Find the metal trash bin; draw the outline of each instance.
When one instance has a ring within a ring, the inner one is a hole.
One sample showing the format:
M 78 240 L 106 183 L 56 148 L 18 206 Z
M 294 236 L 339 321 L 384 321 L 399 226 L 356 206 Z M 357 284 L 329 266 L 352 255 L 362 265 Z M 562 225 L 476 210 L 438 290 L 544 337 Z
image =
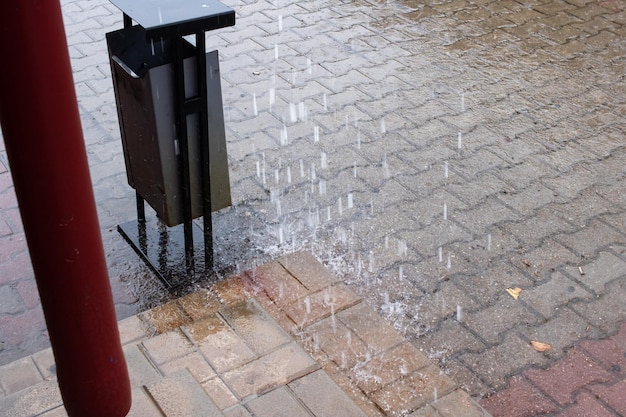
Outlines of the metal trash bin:
M 137 25 L 106 34 L 119 118 L 124 155 L 129 185 L 155 210 L 159 219 L 169 227 L 184 223 L 179 150 L 176 129 L 176 119 L 173 40 L 147 40 L 145 29 Z M 211 211 L 216 211 L 231 205 L 230 188 L 218 56 L 217 50 L 206 54 L 207 66 L 207 101 L 209 148 L 209 179 L 211 186 Z M 202 185 L 199 122 L 199 113 L 187 115 L 187 121 L 192 218 L 202 217 L 203 213 Z M 185 80 L 185 98 L 190 98 L 198 95 L 195 47 L 186 41 L 183 49 Z

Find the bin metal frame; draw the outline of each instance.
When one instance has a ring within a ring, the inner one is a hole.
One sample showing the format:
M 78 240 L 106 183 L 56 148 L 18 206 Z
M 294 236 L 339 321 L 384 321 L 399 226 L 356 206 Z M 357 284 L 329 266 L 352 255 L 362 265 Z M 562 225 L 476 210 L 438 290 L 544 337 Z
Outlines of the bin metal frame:
M 168 229 L 161 222 L 148 228 L 143 197 L 136 190 L 136 202 L 137 220 L 118 225 L 118 231 L 170 290 L 185 284 L 203 266 L 196 259 L 196 253 L 204 253 L 203 259 L 205 273 L 213 268 L 213 257 L 211 192 L 209 158 L 209 106 L 207 88 L 207 64 L 205 32 L 235 25 L 235 11 L 216 0 L 110 0 L 116 6 L 123 12 L 124 28 L 132 27 L 134 21 L 145 29 L 147 41 L 154 39 L 167 39 L 173 41 L 174 53 L 174 83 L 176 134 L 179 148 L 180 186 L 183 194 L 182 203 L 183 224 L 182 237 L 179 225 Z M 202 189 L 203 230 L 193 224 L 187 115 L 199 114 L 200 166 Z M 195 77 L 198 87 L 198 95 L 190 98 L 186 97 L 185 88 L 184 48 L 187 42 L 184 37 L 195 34 L 196 72 Z M 204 241 L 204 248 L 196 248 L 194 242 Z M 219 92 L 219 106 L 223 106 Z M 220 111 L 221 122 L 223 126 L 223 115 Z M 158 247 L 156 251 L 149 250 L 154 246 Z M 184 258 L 184 265 L 179 264 Z

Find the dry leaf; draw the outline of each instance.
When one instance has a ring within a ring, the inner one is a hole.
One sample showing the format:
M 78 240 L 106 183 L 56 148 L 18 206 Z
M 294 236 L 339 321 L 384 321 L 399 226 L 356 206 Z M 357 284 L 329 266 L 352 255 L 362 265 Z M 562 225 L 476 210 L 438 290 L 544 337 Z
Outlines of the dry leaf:
M 522 290 L 521 288 L 517 287 L 513 289 L 509 288 L 506 289 L 506 290 L 513 298 L 517 300 Z
M 539 352 L 543 352 L 548 350 L 551 349 L 551 345 L 537 341 L 531 341 L 530 343 L 533 348 L 534 349 Z

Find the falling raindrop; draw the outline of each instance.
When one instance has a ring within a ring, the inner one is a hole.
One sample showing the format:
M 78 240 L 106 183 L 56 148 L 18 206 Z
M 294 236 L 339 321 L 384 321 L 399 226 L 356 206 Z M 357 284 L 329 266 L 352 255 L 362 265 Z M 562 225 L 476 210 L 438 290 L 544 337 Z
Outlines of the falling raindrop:
M 382 119 L 381 122 L 381 127 L 380 125 L 381 133 L 384 135 L 386 132 L 386 126 L 385 119 Z
M 300 174 L 301 178 L 304 178 L 305 176 L 304 163 L 303 159 L 301 159 L 299 160 L 300 168 Z
M 314 126 L 314 142 L 319 142 L 319 126 Z
M 443 210 L 443 219 L 446 220 L 447 220 L 448 215 L 447 212 L 447 204 L 444 203 Z
M 330 221 L 331 219 L 331 208 L 329 205 L 327 208 L 327 221 Z
M 457 305 L 456 319 L 458 322 L 462 322 L 463 320 L 463 310 L 461 306 L 462 305 Z
M 261 176 L 261 172 L 260 161 L 256 161 L 256 167 L 257 177 L 260 177 Z
M 306 311 L 307 314 L 310 314 L 311 312 L 311 301 L 309 297 L 306 297 L 304 300 Z
M 307 66 L 308 74 L 312 74 L 312 63 L 310 58 L 307 58 Z
M 462 132 L 458 132 L 457 145 L 458 149 L 461 149 L 462 147 Z
M 279 58 L 279 51 L 278 44 L 275 44 L 274 49 L 275 59 L 278 60 Z
M 280 33 L 283 29 L 283 17 L 284 16 L 280 15 L 278 17 L 278 30 Z
M 492 247 L 492 236 L 490 232 L 487 237 L 487 250 L 490 251 Z
M 384 245 L 385 249 L 389 249 L 389 237 L 387 236 L 385 236 L 384 241 Z
M 321 152 L 321 169 L 327 169 L 328 167 L 327 159 L 327 155 L 325 152 Z
M 361 150 L 361 136 L 360 131 L 357 131 L 357 149 Z
M 327 96 L 325 92 L 323 95 L 323 103 L 324 111 L 328 111 L 327 102 Z
M 447 260 L 446 268 L 449 270 L 451 269 L 451 255 L 452 254 L 448 253 Z
M 254 116 L 258 116 L 258 111 L 256 95 L 257 94 L 253 93 L 253 104 Z
M 438 259 L 440 263 L 443 262 L 443 249 L 440 245 L 440 247 L 438 247 Z
M 341 197 L 339 197 L 338 202 L 338 212 L 339 216 L 342 216 L 343 209 L 342 205 L 342 201 Z
M 159 23 L 163 23 L 163 20 L 161 7 L 158 7 L 158 13 Z
M 298 109 L 299 117 L 301 121 L 306 122 L 308 118 L 308 112 L 304 102 L 300 102 L 299 104 L 298 102 Z
M 320 195 L 325 195 L 326 193 L 326 182 L 324 179 L 320 179 L 319 182 L 319 191 Z
M 445 161 L 444 164 L 444 178 L 446 178 L 446 180 L 449 176 L 449 166 L 448 161 Z
M 298 120 L 297 113 L 297 109 L 295 103 L 290 103 L 289 107 L 290 113 L 290 120 L 293 124 L 294 123 Z
M 275 179 L 275 183 L 278 184 L 280 181 L 280 174 L 278 169 L 275 169 L 274 174 Z
M 151 50 L 153 57 L 155 54 L 154 41 L 151 37 L 150 43 L 151 41 Z
M 284 123 L 283 125 L 283 129 L 281 131 L 281 138 L 280 142 L 281 146 L 286 146 L 288 143 L 288 136 L 287 127 Z
M 279 243 L 281 246 L 284 242 L 284 231 L 283 226 L 281 223 L 279 226 Z M 276 205 L 279 206 L 279 203 Z
M 355 160 L 353 167 L 353 174 L 356 179 L 357 176 L 357 164 Z
M 287 166 L 287 182 L 290 184 L 292 181 L 291 171 L 291 167 L 289 166 Z
M 317 176 L 316 175 L 316 169 L 314 164 L 312 162 L 310 170 L 311 180 L 312 181 L 316 180 Z
M 401 282 L 403 279 L 403 266 L 401 265 L 400 264 L 398 273 L 399 279 Z
M 369 253 L 369 264 L 368 271 L 371 273 L 375 272 L 374 271 L 374 254 L 371 250 Z

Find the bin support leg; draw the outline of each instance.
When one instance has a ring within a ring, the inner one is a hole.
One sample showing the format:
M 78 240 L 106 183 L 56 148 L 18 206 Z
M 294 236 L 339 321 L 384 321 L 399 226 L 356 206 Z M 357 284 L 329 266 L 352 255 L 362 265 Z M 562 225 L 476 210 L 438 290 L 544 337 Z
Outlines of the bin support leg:
M 0 68 L 0 120 L 36 280 L 56 362 L 58 381 L 66 410 L 70 416 L 126 416 L 131 404 L 130 386 L 126 364 L 121 347 L 82 132 L 59 1 L 19 0 L 5 0 L 0 3 L 0 55 L 4 60 Z
M 213 251 L 212 218 L 211 193 L 210 174 L 209 140 L 208 125 L 208 107 L 207 84 L 206 42 L 204 32 L 196 32 L 197 71 L 198 77 L 199 95 L 202 107 L 200 114 L 201 166 L 202 193 L 203 199 L 203 234 L 205 265 L 206 271 L 210 271 L 213 267 Z
M 180 159 L 180 171 L 182 195 L 182 201 L 186 266 L 189 274 L 194 274 L 194 254 L 191 189 L 189 157 L 189 149 L 187 137 L 188 132 L 187 125 L 187 120 L 184 74 L 184 61 L 183 50 L 184 38 L 176 38 L 174 45 L 175 51 L 175 72 L 176 116 L 176 134 L 179 145 Z

